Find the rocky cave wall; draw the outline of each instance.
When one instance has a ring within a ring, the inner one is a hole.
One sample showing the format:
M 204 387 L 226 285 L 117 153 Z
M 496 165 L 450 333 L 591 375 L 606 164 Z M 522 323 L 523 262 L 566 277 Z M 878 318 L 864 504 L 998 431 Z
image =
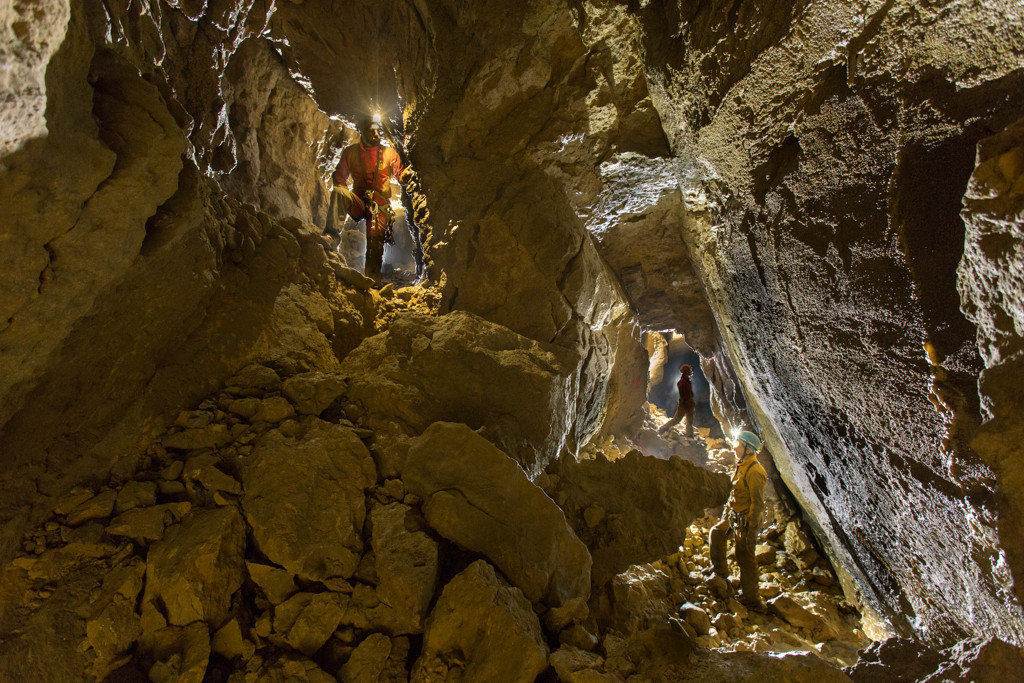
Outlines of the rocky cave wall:
M 270 5 L 167 6 L 159 3 L 106 6 L 54 2 L 8 9 L 4 47 L 35 68 L 26 89 L 43 94 L 45 106 L 22 112 L 18 125 L 5 126 L 1 195 L 3 206 L 2 367 L 0 449 L 4 463 L 4 555 L 10 552 L 21 529 L 49 498 L 72 485 L 103 480 L 114 465 L 129 470 L 147 444 L 174 416 L 251 359 L 296 371 L 311 367 L 338 368 L 338 359 L 374 330 L 370 296 L 347 291 L 327 262 L 315 221 L 327 206 L 321 164 L 335 152 L 344 135 L 291 76 L 272 45 L 262 37 Z M 15 90 L 4 97 L 23 101 Z
M 1013 326 L 997 312 L 1007 302 L 974 284 L 973 318 L 989 321 L 978 336 L 961 312 L 955 271 L 963 255 L 966 271 L 1010 271 L 1019 255 L 1007 242 L 981 256 L 971 236 L 966 254 L 960 209 L 978 143 L 1012 123 L 1021 112 L 1020 8 L 1009 3 L 778 3 L 713 3 L 638 6 L 652 91 L 673 149 L 691 216 L 683 228 L 735 367 L 779 468 L 826 543 L 852 573 L 869 601 L 882 606 L 897 628 L 939 641 L 978 631 L 992 631 L 1013 642 L 1021 641 L 1019 540 L 1005 526 L 1017 517 L 1021 492 L 1008 450 L 970 443 L 982 418 L 991 434 L 995 417 L 1018 405 L 982 383 L 983 412 L 979 410 L 979 350 Z M 964 212 L 972 224 L 1000 223 L 1006 241 L 1010 198 L 991 217 Z
M 8 10 L 4 48 L 20 69 L 5 95 L 3 181 L 0 447 L 6 464 L 5 556 L 31 515 L 29 506 L 130 459 L 184 408 L 250 361 L 264 361 L 290 374 L 313 366 L 331 368 L 372 331 L 373 298 L 342 288 L 316 236 L 327 198 L 323 178 L 348 130 L 322 112 L 350 117 L 375 103 L 403 116 L 429 208 L 428 273 L 441 287 L 441 310 L 465 310 L 568 354 L 548 459 L 601 433 L 634 434 L 642 414 L 646 364 L 639 329 L 682 330 L 717 388 L 718 413 L 736 425 L 750 406 L 784 475 L 831 554 L 851 571 L 847 583 L 903 630 L 939 641 L 990 632 L 1020 644 L 1022 617 L 1012 580 L 1024 570 L 1019 540 L 1012 535 L 1022 497 L 1013 416 L 1019 414 L 1019 251 L 1019 142 L 1011 130 L 985 145 L 967 211 L 969 246 L 959 275 L 967 321 L 955 285 L 966 232 L 958 213 L 979 142 L 1005 129 L 1021 111 L 1020 10 L 1007 3 L 754 3 L 496 2 L 419 1 L 383 6 L 310 0 L 300 4 L 197 3 L 106 5 L 47 2 Z

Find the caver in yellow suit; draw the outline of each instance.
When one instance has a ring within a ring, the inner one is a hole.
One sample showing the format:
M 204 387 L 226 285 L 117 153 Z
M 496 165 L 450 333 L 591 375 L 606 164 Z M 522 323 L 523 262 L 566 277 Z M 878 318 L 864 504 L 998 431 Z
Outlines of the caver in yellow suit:
M 722 577 L 728 577 L 729 573 L 726 558 L 726 543 L 729 536 L 734 535 L 737 561 L 740 567 L 741 603 L 763 610 L 764 604 L 759 595 L 759 573 L 755 552 L 757 540 L 764 512 L 764 496 L 767 479 L 766 471 L 756 458 L 761 446 L 761 440 L 752 432 L 744 431 L 739 434 L 734 443 L 734 451 L 738 460 L 732 479 L 732 491 L 723 519 L 710 531 L 710 554 L 715 573 Z

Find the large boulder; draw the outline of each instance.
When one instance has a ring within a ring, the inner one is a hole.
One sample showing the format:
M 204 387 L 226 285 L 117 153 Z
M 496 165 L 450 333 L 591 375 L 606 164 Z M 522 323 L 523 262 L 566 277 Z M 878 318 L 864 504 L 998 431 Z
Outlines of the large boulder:
M 409 313 L 399 316 L 386 332 L 367 339 L 344 359 L 341 372 L 348 383 L 348 399 L 364 407 L 369 428 L 386 432 L 396 428 L 408 435 L 418 435 L 436 421 L 462 422 L 475 429 L 483 427 L 486 436 L 519 460 L 527 472 L 539 472 L 557 453 L 566 439 L 570 397 L 567 392 L 576 362 L 575 354 L 559 347 L 538 343 L 470 313 L 457 312 L 438 318 Z
M 578 462 L 564 456 L 552 471 L 558 476 L 548 478 L 548 493 L 558 502 L 577 534 L 587 545 L 594 559 L 593 573 L 595 584 L 601 583 L 632 565 L 654 561 L 676 551 L 685 541 L 687 527 L 708 508 L 725 504 L 730 488 L 729 478 L 678 458 L 666 460 L 644 456 L 637 451 L 633 451 L 613 462 L 602 457 Z
M 242 505 L 257 547 L 268 559 L 304 579 L 321 581 L 335 577 L 348 578 L 354 571 L 363 552 L 362 532 L 365 516 L 365 490 L 375 482 L 376 470 L 368 449 L 351 430 L 310 417 L 302 433 L 292 438 L 272 429 L 257 441 L 242 473 L 244 486 Z
M 532 602 L 542 601 L 551 606 L 558 606 L 570 599 L 589 596 L 591 556 L 567 523 L 561 510 L 542 490 L 531 483 L 517 463 L 465 425 L 440 422 L 432 425 L 412 443 L 402 467 L 402 477 L 408 489 L 423 499 L 423 510 L 429 524 L 443 536 L 470 550 L 486 555 Z
M 243 583 L 245 527 L 237 508 L 231 507 L 192 512 L 179 524 L 167 528 L 163 539 L 152 544 L 147 558 L 145 602 L 163 605 L 168 623 L 174 626 L 185 626 L 203 620 L 216 628 L 228 617 L 232 595 Z
M 444 589 L 428 620 L 421 654 L 413 669 L 411 679 L 414 683 L 429 681 L 491 681 L 532 683 L 547 666 L 548 648 L 544 641 L 540 624 L 528 601 L 518 589 L 509 586 L 496 575 L 493 568 L 484 561 L 476 561 L 453 579 Z
M 420 633 L 438 582 L 439 564 L 439 547 L 437 541 L 422 531 L 408 528 L 407 522 L 411 515 L 411 507 L 399 503 L 392 503 L 374 508 L 371 514 L 372 530 L 372 547 L 376 565 L 377 580 L 377 594 L 381 601 L 395 610 L 394 621 L 402 625 L 400 633 Z

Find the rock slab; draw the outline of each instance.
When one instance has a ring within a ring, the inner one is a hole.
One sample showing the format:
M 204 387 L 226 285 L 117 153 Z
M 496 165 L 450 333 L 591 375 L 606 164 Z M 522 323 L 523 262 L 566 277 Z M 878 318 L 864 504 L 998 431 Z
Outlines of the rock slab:
M 237 508 L 227 507 L 195 512 L 186 517 L 180 524 L 169 527 L 162 539 L 151 546 L 147 561 L 145 602 L 164 605 L 168 623 L 175 626 L 186 626 L 198 620 L 218 627 L 227 617 L 233 594 L 243 583 L 245 528 Z
M 483 561 L 476 561 L 453 579 L 445 588 L 428 620 L 421 655 L 414 666 L 410 680 L 414 683 L 441 680 L 494 681 L 532 683 L 547 666 L 548 648 L 544 641 L 540 624 L 528 601 L 518 589 L 509 586 L 498 577 L 491 566 Z
M 377 479 L 375 466 L 367 448 L 352 431 L 344 427 L 313 419 L 304 434 L 292 439 L 273 429 L 257 441 L 243 473 L 244 492 L 242 504 L 256 544 L 268 559 L 296 575 L 309 580 L 320 581 L 336 577 L 349 578 L 355 570 L 363 550 L 361 534 L 365 517 L 365 491 Z
M 402 478 L 408 489 L 423 500 L 423 511 L 429 524 L 443 536 L 468 549 L 487 556 L 531 602 L 541 601 L 556 607 L 571 599 L 589 596 L 591 557 L 584 545 L 569 526 L 558 506 L 530 481 L 517 463 L 466 425 L 440 422 L 432 425 L 419 437 L 412 440 L 407 457 L 402 466 Z

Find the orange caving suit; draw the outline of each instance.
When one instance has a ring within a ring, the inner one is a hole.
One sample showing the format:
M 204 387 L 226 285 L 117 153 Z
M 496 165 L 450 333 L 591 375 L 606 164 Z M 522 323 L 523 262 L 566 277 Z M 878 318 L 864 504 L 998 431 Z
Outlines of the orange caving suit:
M 366 146 L 360 141 L 345 148 L 333 176 L 334 188 L 329 226 L 334 222 L 339 233 L 342 214 L 346 213 L 355 220 L 365 220 L 367 237 L 365 274 L 380 284 L 385 231 L 388 220 L 388 205 L 391 194 L 390 178 L 401 178 L 402 170 L 399 155 L 394 148 L 382 145 Z M 352 191 L 347 188 L 350 177 L 352 181 Z M 375 220 L 370 220 L 376 207 Z

